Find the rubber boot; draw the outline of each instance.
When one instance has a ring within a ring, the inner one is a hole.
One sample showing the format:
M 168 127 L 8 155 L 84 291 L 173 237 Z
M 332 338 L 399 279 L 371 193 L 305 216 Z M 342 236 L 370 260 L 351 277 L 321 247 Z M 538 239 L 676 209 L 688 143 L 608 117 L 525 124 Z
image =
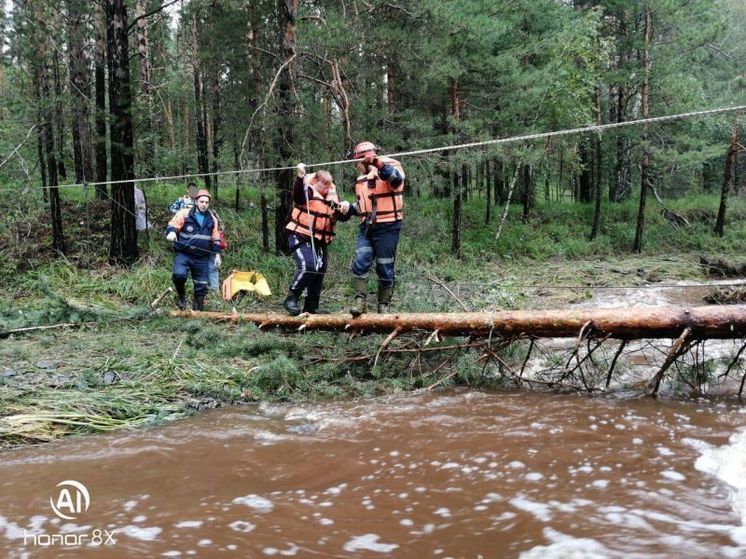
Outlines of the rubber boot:
M 299 315 L 301 311 L 298 300 L 298 295 L 291 291 L 289 291 L 287 297 L 284 302 L 283 306 L 290 316 L 295 316 Z
M 193 306 L 193 310 L 198 311 L 203 311 L 204 309 L 204 303 L 205 297 L 204 293 L 199 295 L 195 294 L 194 297 Z
M 314 298 L 306 297 L 302 311 L 302 312 L 312 314 L 329 314 L 329 312 L 323 309 L 319 309 L 319 298 L 315 297 Z
M 366 312 L 367 308 L 367 278 L 353 278 L 353 286 L 355 293 L 352 306 L 351 304 L 350 312 L 354 318 Z
M 187 308 L 186 299 L 186 294 L 185 290 L 186 278 L 173 278 L 173 282 L 176 289 L 177 295 L 177 306 L 180 310 L 184 310 Z
M 379 285 L 378 292 L 378 303 L 377 312 L 380 314 L 385 314 L 389 312 L 390 308 L 390 304 L 393 293 L 394 287 L 392 286 L 388 286 L 384 287 Z

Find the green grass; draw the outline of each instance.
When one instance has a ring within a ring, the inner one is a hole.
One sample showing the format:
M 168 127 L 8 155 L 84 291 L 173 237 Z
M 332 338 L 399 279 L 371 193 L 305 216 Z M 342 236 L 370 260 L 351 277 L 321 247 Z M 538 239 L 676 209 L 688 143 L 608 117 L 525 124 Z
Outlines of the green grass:
M 169 217 L 166 205 L 182 192 L 179 185 L 149 185 L 147 191 L 155 230 L 140 239 L 141 261 L 128 270 L 107 265 L 106 203 L 84 201 L 79 193 L 63 192 L 69 255 L 63 258 L 50 253 L 46 210 L 35 202 L 24 200 L 25 213 L 0 214 L 0 333 L 29 326 L 69 322 L 86 324 L 82 328 L 39 331 L 15 335 L 0 344 L 0 447 L 49 440 L 63 436 L 159 423 L 218 405 L 267 400 L 297 400 L 357 397 L 425 388 L 437 383 L 439 388 L 460 385 L 492 387 L 505 381 L 484 368 L 477 352 L 461 352 L 439 369 L 448 353 L 431 352 L 416 362 L 414 353 L 381 354 L 376 368 L 371 366 L 385 335 L 348 337 L 344 334 L 260 332 L 255 326 L 179 320 L 151 313 L 148 304 L 170 284 L 171 253 L 161 234 Z M 732 197 L 723 239 L 713 234 L 718 198 L 704 195 L 665 202 L 691 222 L 687 229 L 674 228 L 660 215 L 660 205 L 650 199 L 643 255 L 631 255 L 637 201 L 604 205 L 599 236 L 589 241 L 592 206 L 567 203 L 538 204 L 527 223 L 521 223 L 521 208 L 513 205 L 500 239 L 494 239 L 501 209 L 489 225 L 484 224 L 485 200 L 473 195 L 464 208 L 461 260 L 451 255 L 450 200 L 407 199 L 407 217 L 398 252 L 395 308 L 411 312 L 460 311 L 460 303 L 426 276 L 444 281 L 469 309 L 557 308 L 590 297 L 590 286 L 629 286 L 674 279 L 704 279 L 698 260 L 700 255 L 742 261 L 746 237 L 746 198 Z M 244 191 L 241 211 L 220 203 L 215 206 L 227 226 L 229 244 L 222 275 L 232 268 L 260 270 L 267 278 L 274 295 L 265 300 L 246 299 L 239 310 L 278 312 L 294 270 L 292 259 L 262 250 L 258 190 Z M 332 247 L 322 304 L 333 311 L 345 309 L 351 293 L 349 271 L 358 226 L 352 222 L 339 225 L 337 240 Z M 519 367 L 527 348 L 520 343 L 503 351 L 502 357 Z M 393 340 L 390 349 L 414 348 L 423 340 L 411 335 Z M 231 307 L 211 293 L 207 310 L 227 310 Z M 232 199 L 232 189 L 222 189 L 224 200 Z M 46 369 L 42 360 L 59 362 L 56 367 Z M 575 289 L 554 289 L 567 284 Z

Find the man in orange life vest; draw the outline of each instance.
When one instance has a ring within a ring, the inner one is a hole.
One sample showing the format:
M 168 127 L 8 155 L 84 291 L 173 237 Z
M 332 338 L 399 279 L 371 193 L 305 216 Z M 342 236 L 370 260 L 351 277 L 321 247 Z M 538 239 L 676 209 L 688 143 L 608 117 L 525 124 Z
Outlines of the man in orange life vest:
M 192 275 L 194 297 L 193 302 L 193 310 L 204 311 L 204 301 L 208 288 L 210 255 L 215 254 L 215 265 L 220 268 L 221 260 L 220 238 L 218 224 L 209 210 L 210 196 L 208 190 L 199 190 L 195 196 L 196 205 L 178 210 L 167 226 L 165 238 L 172 242 L 175 254 L 172 272 L 172 280 L 177 292 L 177 306 L 181 309 L 186 309 L 185 286 L 188 273 Z
M 370 269 L 375 265 L 378 281 L 378 313 L 388 313 L 395 282 L 395 257 L 403 220 L 403 193 L 405 176 L 401 163 L 391 158 L 378 155 L 379 147 L 367 140 L 356 145 L 347 157 L 353 159 L 363 159 L 354 163 L 360 174 L 356 180 L 356 202 L 349 207 L 349 215 L 359 215 L 361 220 L 352 267 L 353 281 L 355 296 L 350 311 L 353 316 L 358 316 L 367 311 L 367 280 Z
M 304 164 L 300 163 L 297 167 L 297 177 L 293 187 L 293 197 L 294 207 L 287 225 L 288 247 L 292 252 L 296 265 L 296 271 L 293 277 L 283 306 L 292 317 L 301 313 L 299 299 L 305 289 L 306 295 L 302 312 L 319 313 L 319 303 L 323 280 L 328 264 L 328 246 L 333 241 L 339 201 L 331 174 L 323 169 L 307 175 Z

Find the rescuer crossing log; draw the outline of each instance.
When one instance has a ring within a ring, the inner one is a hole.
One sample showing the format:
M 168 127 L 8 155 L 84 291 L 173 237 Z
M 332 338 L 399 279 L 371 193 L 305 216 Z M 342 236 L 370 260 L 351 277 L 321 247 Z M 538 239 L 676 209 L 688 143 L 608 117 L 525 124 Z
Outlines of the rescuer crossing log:
M 715 305 L 689 308 L 672 306 L 589 309 L 506 311 L 471 313 L 414 313 L 364 314 L 354 319 L 348 313 L 292 316 L 272 313 L 231 313 L 184 311 L 171 311 L 171 316 L 189 318 L 204 318 L 229 322 L 251 322 L 263 329 L 277 328 L 302 331 L 321 330 L 329 331 L 402 333 L 431 331 L 443 335 L 558 337 L 577 337 L 581 330 L 598 337 L 605 336 L 623 340 L 677 338 L 688 328 L 692 339 L 733 339 L 746 338 L 746 305 Z

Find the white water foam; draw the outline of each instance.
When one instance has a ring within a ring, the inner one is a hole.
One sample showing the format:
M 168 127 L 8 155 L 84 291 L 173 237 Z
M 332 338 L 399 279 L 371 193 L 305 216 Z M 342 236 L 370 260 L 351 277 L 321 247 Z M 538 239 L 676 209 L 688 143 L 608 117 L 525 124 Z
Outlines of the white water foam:
M 267 513 L 272 511 L 274 507 L 273 503 L 265 498 L 254 494 L 250 494 L 246 496 L 236 498 L 231 501 L 235 504 L 241 504 L 254 509 L 262 513 Z
M 537 546 L 519 555 L 519 559 L 607 559 L 609 556 L 609 550 L 596 540 L 585 538 L 576 538 L 561 533 L 550 528 L 544 528 L 544 536 L 553 543 L 546 545 Z
M 201 527 L 204 523 L 203 521 L 193 520 L 195 521 L 181 521 L 175 524 L 174 523 L 174 527 L 179 528 L 197 528 Z
M 154 541 L 162 531 L 162 529 L 158 527 L 145 528 L 133 525 L 129 525 L 117 530 L 117 532 L 121 531 L 125 535 L 141 541 Z
M 345 543 L 343 547 L 345 551 L 350 552 L 361 551 L 359 550 L 372 551 L 382 553 L 389 553 L 398 548 L 399 544 L 390 544 L 378 543 L 380 536 L 373 534 L 364 534 L 366 535 L 354 537 L 349 541 Z
M 746 526 L 746 428 L 730 437 L 729 444 L 719 447 L 701 448 L 701 456 L 695 461 L 695 469 L 713 475 L 729 486 L 730 498 L 733 509 L 740 517 L 742 525 Z

